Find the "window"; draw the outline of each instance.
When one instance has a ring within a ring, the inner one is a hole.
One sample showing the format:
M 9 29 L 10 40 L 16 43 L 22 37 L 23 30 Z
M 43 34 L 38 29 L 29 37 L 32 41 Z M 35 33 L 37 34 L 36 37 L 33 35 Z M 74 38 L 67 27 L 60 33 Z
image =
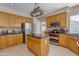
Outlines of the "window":
M 71 16 L 70 19 L 70 33 L 77 34 L 79 34 L 79 15 L 73 15 L 75 16 Z

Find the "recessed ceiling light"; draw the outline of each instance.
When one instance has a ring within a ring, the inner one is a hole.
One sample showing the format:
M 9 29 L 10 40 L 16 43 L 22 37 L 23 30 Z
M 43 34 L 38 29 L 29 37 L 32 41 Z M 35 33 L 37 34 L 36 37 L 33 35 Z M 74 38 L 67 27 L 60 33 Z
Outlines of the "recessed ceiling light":
M 12 7 L 15 5 L 12 3 L 9 5 Z

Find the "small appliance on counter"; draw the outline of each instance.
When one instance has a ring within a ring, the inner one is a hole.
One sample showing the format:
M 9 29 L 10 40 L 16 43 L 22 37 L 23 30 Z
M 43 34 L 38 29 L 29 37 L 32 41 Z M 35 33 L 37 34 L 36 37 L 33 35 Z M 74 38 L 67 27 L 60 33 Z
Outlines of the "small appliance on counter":
M 79 47 L 79 39 L 77 42 L 77 46 Z

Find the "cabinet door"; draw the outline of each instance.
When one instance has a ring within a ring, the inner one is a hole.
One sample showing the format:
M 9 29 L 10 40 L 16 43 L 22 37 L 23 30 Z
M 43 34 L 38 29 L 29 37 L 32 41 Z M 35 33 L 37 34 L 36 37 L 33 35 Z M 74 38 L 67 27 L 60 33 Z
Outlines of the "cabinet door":
M 5 37 L 3 36 L 1 36 L 1 48 L 4 48 L 5 47 L 5 43 L 4 40 L 5 42 Z
M 31 45 L 32 47 L 31 39 L 33 39 L 29 37 L 31 36 L 27 36 L 26 40 L 27 38 L 27 45 L 28 49 L 32 50 L 31 49 Z
M 47 55 L 49 50 L 49 37 L 47 37 L 42 40 L 41 41 L 41 55 Z
M 74 41 L 72 40 L 74 40 L 72 36 L 69 36 L 69 47 L 73 52 L 74 48 L 73 50 L 74 46 Z
M 3 14 L 4 13 L 0 12 L 0 26 L 1 28 L 3 23 L 4 25 L 3 20 Z
M 67 19 L 67 12 L 62 12 L 64 13 L 60 13 L 59 17 L 60 15 L 60 26 L 62 27 L 66 27 Z
M 77 37 L 71 36 L 70 35 L 69 42 L 69 49 L 70 49 L 74 52 L 78 54 L 79 54 L 79 47 L 77 45 Z M 78 39 L 79 39 L 79 38 L 78 37 Z
M 7 39 L 8 43 L 7 41 L 8 45 L 9 46 L 15 45 L 14 44 L 14 39 L 13 35 L 7 35 Z
M 13 20 L 13 18 L 14 20 L 13 15 L 9 14 L 6 15 L 7 19 L 6 17 L 7 21 L 6 22 L 7 27 L 13 27 L 13 22 L 14 24 Z
M 12 27 L 16 27 L 15 24 L 16 20 L 16 16 L 14 15 L 12 15 L 11 21 L 12 25 L 11 23 Z
M 5 26 L 6 27 L 5 25 L 7 24 L 4 22 L 6 22 L 5 18 L 6 20 L 6 14 L 2 12 L 0 12 L 0 26 L 3 27 Z
M 0 40 L 0 48 L 3 48 L 3 39 L 1 35 Z
M 41 43 L 40 45 L 41 42 L 34 40 L 32 40 L 31 44 L 32 44 L 31 48 L 32 50 L 35 54 L 40 56 L 41 54 Z M 38 39 L 37 38 L 37 40 L 38 40 Z
M 56 15 L 52 15 L 54 16 L 51 16 L 51 20 L 50 24 L 57 21 L 56 19 Z
M 28 22 L 28 23 L 32 23 L 32 19 L 31 18 L 27 18 Z
M 0 43 L 1 41 L 0 45 L 0 48 L 4 48 L 10 46 L 10 41 L 7 36 L 1 36 L 0 39 L 1 37 Z
M 16 37 L 16 43 L 19 44 L 23 42 L 23 38 L 22 34 L 17 34 Z
M 20 41 L 20 43 L 23 43 L 23 37 L 22 33 L 19 37 Z
M 66 36 L 64 35 L 59 35 L 59 44 L 60 46 L 64 46 L 65 48 L 66 44 Z
M 65 39 L 66 43 L 65 42 L 66 46 L 64 46 L 68 48 L 69 46 L 69 36 L 67 34 L 65 38 L 66 40 Z
M 21 27 L 21 17 L 19 16 L 15 16 L 15 27 Z
M 47 28 L 48 28 L 52 27 L 50 25 L 52 21 L 52 17 L 47 17 L 46 20 L 46 24 Z
M 77 41 L 79 38 L 75 37 L 72 36 L 72 46 L 73 44 L 72 48 L 72 52 L 73 51 L 78 54 L 79 54 L 79 47 L 77 45 Z
M 30 23 L 30 20 L 28 18 L 24 17 L 23 18 L 23 23 Z
M 73 39 L 70 35 L 69 40 L 69 47 L 72 51 L 73 47 Z
M 9 46 L 9 42 L 7 36 L 2 36 L 3 40 L 2 41 L 3 48 L 8 47 Z
M 48 24 L 49 24 L 48 19 L 50 18 L 46 17 L 46 27 L 48 28 L 49 27 Z
M 53 16 L 53 22 L 59 22 L 59 14 L 57 14 Z
M 72 49 L 75 53 L 79 54 L 79 47 L 77 46 L 77 42 L 74 38 L 73 43 L 73 49 Z

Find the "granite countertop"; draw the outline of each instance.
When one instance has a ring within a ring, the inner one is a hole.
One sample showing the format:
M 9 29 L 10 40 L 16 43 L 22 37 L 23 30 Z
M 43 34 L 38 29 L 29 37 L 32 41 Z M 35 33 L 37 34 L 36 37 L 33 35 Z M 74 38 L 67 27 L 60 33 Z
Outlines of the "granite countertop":
M 79 34 L 76 34 L 66 33 L 62 35 L 67 35 L 73 37 L 78 41 L 79 39 Z
M 0 36 L 6 35 L 10 35 L 19 34 L 23 34 L 21 33 L 10 33 L 6 34 L 0 34 Z
M 79 34 L 77 34 L 67 33 L 67 35 L 70 35 L 79 37 Z
M 43 38 L 48 37 L 48 35 L 42 34 L 35 34 L 37 35 L 32 34 L 30 35 L 28 36 L 30 36 L 38 38 Z

